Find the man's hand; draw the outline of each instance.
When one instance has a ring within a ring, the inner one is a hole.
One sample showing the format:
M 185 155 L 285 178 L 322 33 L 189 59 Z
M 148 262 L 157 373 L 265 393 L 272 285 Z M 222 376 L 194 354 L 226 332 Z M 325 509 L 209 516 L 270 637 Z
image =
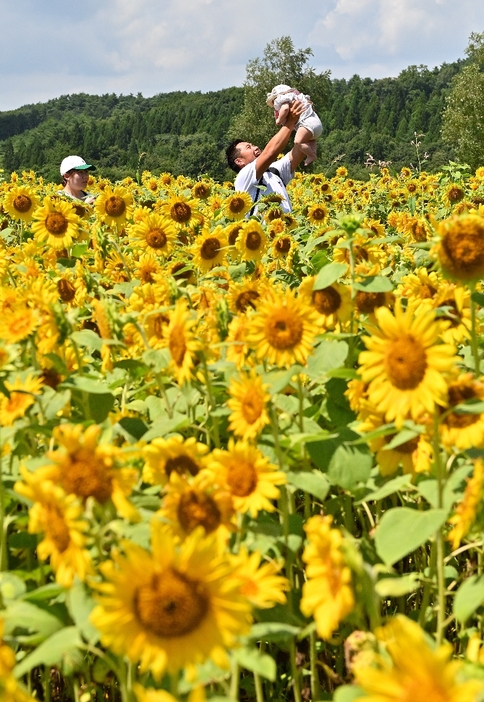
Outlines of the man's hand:
M 305 109 L 304 104 L 299 100 L 295 100 L 297 101 L 292 102 L 286 119 L 285 124 L 288 127 L 292 130 L 295 126 L 299 118 Z

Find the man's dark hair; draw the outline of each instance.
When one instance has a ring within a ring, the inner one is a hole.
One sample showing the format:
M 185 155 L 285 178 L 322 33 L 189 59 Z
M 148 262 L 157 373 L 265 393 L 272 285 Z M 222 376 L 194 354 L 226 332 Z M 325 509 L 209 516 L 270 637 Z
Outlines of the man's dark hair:
M 226 155 L 227 163 L 230 169 L 237 173 L 242 169 L 234 161 L 239 157 L 239 153 L 238 145 L 244 140 L 238 139 L 231 141 L 226 150 Z

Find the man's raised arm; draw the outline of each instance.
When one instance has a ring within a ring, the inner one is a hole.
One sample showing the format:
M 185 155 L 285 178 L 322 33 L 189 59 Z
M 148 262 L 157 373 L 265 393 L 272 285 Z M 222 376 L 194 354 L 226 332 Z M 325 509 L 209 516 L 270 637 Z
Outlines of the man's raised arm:
M 303 104 L 299 101 L 294 101 L 291 105 L 291 107 L 285 123 L 267 144 L 256 160 L 256 177 L 259 180 L 270 165 L 276 159 L 278 155 L 285 147 L 295 126 L 295 125 L 305 108 Z M 291 157 L 293 163 L 295 158 L 296 154 Z M 303 155 L 294 168 L 301 162 Z

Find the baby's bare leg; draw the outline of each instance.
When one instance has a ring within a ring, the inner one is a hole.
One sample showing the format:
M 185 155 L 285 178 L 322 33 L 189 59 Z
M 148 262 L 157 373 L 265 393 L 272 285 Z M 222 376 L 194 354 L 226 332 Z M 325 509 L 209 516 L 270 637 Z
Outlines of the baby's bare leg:
M 283 104 L 280 109 L 276 120 L 276 124 L 279 125 L 284 125 L 286 121 L 288 114 L 289 114 L 290 106 L 289 104 Z
M 315 160 L 317 153 L 316 141 L 313 137 L 312 133 L 307 129 L 303 127 L 299 127 L 296 132 L 295 138 L 295 142 L 307 156 L 304 163 L 305 165 L 309 165 L 313 161 Z

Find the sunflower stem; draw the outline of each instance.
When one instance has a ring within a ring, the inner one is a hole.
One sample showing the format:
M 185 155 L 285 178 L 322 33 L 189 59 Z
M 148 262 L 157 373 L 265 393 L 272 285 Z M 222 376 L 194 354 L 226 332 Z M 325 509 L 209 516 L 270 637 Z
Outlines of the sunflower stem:
M 264 694 L 263 689 L 262 680 L 259 674 L 255 673 L 254 674 L 254 678 L 256 697 L 256 702 L 264 702 Z
M 203 367 L 207 390 L 207 392 L 211 410 L 214 410 L 216 407 L 213 391 L 205 355 L 201 353 Z M 220 438 L 218 421 L 218 417 L 211 415 L 213 430 L 213 437 L 214 443 L 216 448 L 220 448 Z
M 480 360 L 478 344 L 477 331 L 477 314 L 476 303 L 473 297 L 475 290 L 475 285 L 472 285 L 470 290 L 471 294 L 470 298 L 471 320 L 471 344 L 472 352 L 474 360 L 475 372 L 477 377 L 480 373 Z
M 312 631 L 309 638 L 310 650 L 310 659 L 311 681 L 311 693 L 313 702 L 316 702 L 321 699 L 321 690 L 318 671 L 318 660 L 316 646 L 316 633 Z
M 280 517 L 283 528 L 285 551 L 285 570 L 286 576 L 290 584 L 290 592 L 288 598 L 288 608 L 292 613 L 292 597 L 290 596 L 294 588 L 294 578 L 292 564 L 292 555 L 289 549 L 289 514 L 288 497 L 285 486 L 281 486 L 280 492 L 279 505 Z M 284 459 L 280 445 L 278 432 L 277 419 L 273 405 L 271 403 L 270 412 L 271 426 L 276 453 L 281 471 L 284 471 Z
M 0 530 L 1 528 L 0 537 L 0 571 L 2 572 L 8 570 L 7 549 L 7 526 L 5 523 L 5 491 L 3 471 L 3 443 L 0 439 Z
M 237 662 L 233 658 L 232 663 L 231 676 L 230 691 L 229 695 L 231 700 L 238 702 L 239 698 L 240 671 L 240 667 Z
M 291 666 L 292 678 L 294 694 L 294 698 L 295 702 L 302 702 L 302 698 L 300 682 L 300 672 L 298 668 L 296 658 L 297 652 L 295 640 L 292 640 L 290 646 L 290 652 Z
M 445 621 L 446 599 L 445 588 L 444 539 L 442 526 L 436 533 L 436 559 L 438 594 L 438 599 L 437 622 L 436 638 L 438 646 L 442 643 L 445 631 Z M 445 468 L 442 464 L 439 441 L 439 418 L 436 411 L 434 417 L 433 437 L 434 463 L 437 475 L 438 493 L 438 501 L 437 505 L 438 509 L 443 509 L 443 502 L 445 482 Z

